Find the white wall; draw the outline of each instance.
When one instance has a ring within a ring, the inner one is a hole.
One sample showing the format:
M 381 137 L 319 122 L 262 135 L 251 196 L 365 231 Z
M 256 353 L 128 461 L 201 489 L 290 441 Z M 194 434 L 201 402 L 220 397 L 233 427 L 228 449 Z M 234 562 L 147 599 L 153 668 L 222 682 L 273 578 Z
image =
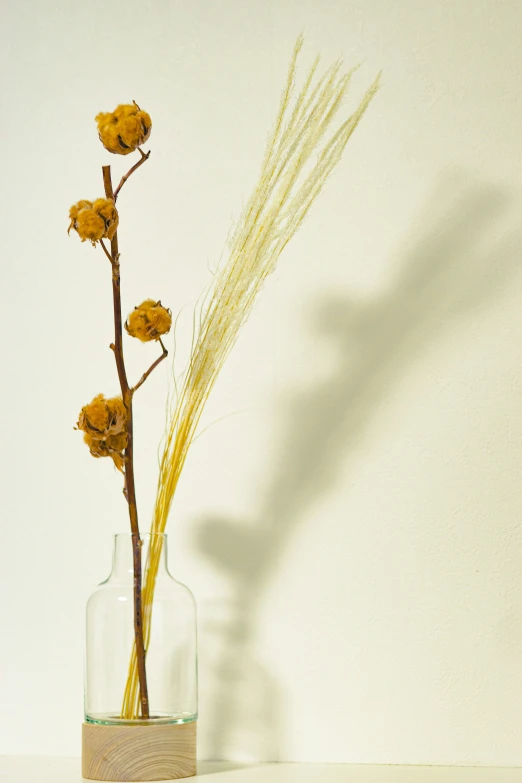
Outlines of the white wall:
M 97 142 L 93 115 L 135 98 L 153 116 L 152 159 L 127 186 L 120 200 L 124 309 L 151 295 L 184 312 L 179 329 L 179 370 L 186 354 L 191 312 L 255 178 L 294 40 L 302 29 L 306 36 L 303 68 L 319 50 L 327 63 L 342 54 L 348 65 L 364 61 L 353 84 L 353 105 L 381 67 L 385 85 L 349 145 L 344 161 L 270 281 L 209 403 L 204 425 L 217 421 L 193 446 L 170 522 L 172 571 L 196 593 L 200 611 L 201 757 L 303 761 L 522 765 L 522 478 L 521 287 L 522 283 L 521 40 L 522 5 L 514 0 L 372 0 L 198 0 L 91 0 L 87 2 L 5 2 L 2 29 L 2 290 L 1 507 L 2 511 L 0 752 L 78 755 L 82 702 L 83 609 L 87 594 L 108 571 L 112 532 L 127 529 L 120 483 L 110 464 L 92 459 L 72 428 L 80 407 L 100 391 L 118 391 L 111 352 L 110 282 L 103 255 L 66 234 L 69 204 L 101 194 L 101 164 L 123 174 L 127 161 L 108 155 Z M 145 386 L 137 404 L 138 488 L 143 525 L 150 516 L 169 370 L 165 367 Z M 150 362 L 153 349 L 133 344 L 126 348 L 134 377 Z

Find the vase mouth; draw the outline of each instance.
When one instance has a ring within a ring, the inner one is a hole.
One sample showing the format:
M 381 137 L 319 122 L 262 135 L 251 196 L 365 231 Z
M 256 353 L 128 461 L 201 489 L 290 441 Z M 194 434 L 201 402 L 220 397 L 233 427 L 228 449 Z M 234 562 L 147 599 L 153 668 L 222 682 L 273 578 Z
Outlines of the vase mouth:
M 163 533 L 152 533 L 140 533 L 140 539 L 145 540 L 167 540 L 169 534 Z M 127 540 L 132 538 L 133 534 L 129 532 L 120 532 L 114 534 L 114 539 Z
M 123 533 L 114 533 L 113 540 L 112 570 L 109 579 L 116 577 L 126 577 L 134 572 L 134 562 L 138 549 L 143 570 L 147 568 L 151 557 L 159 568 L 160 564 L 162 572 L 168 571 L 167 562 L 167 552 L 168 546 L 167 535 L 163 533 L 149 533 L 141 535 L 139 543 L 130 531 Z

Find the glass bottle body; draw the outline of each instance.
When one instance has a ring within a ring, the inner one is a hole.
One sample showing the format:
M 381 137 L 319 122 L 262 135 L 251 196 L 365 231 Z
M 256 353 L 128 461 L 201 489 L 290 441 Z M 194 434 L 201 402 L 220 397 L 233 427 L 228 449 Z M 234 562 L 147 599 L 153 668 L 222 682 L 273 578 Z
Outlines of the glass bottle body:
M 185 723 L 197 720 L 197 646 L 196 607 L 193 595 L 187 587 L 173 578 L 167 568 L 167 537 L 162 534 L 144 535 L 141 549 L 143 581 L 144 586 L 150 563 L 159 552 L 157 573 L 151 610 L 143 603 L 144 626 L 146 646 L 146 669 L 150 716 L 146 722 L 136 711 L 131 717 L 123 709 L 135 639 L 134 620 L 134 581 L 132 539 L 131 534 L 117 534 L 115 538 L 112 570 L 108 579 L 101 583 L 89 599 L 87 607 L 85 674 L 85 722 L 101 724 Z

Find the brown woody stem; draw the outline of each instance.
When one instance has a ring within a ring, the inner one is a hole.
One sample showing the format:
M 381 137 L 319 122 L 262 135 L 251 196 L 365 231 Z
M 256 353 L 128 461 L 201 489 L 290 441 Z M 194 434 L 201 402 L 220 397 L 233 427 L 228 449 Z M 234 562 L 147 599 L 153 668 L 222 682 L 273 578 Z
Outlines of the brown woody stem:
M 123 401 L 127 412 L 128 423 L 127 427 L 128 443 L 125 452 L 125 493 L 128 503 L 132 540 L 134 576 L 134 625 L 141 708 L 141 718 L 149 719 L 149 711 L 143 630 L 142 605 L 142 573 L 141 550 L 142 543 L 140 538 L 134 476 L 133 447 L 133 419 L 132 404 L 133 390 L 129 387 L 123 355 L 119 254 L 117 231 L 111 241 L 112 284 L 115 336 L 113 348 Z M 106 198 L 114 200 L 110 166 L 103 166 L 102 170 Z
M 119 193 L 121 189 L 130 176 L 148 159 L 150 155 L 150 151 L 145 154 L 139 147 L 138 149 L 141 156 L 140 160 L 122 177 L 120 182 L 113 195 L 114 202 L 116 202 Z
M 168 352 L 160 337 L 159 341 L 162 347 L 163 351 L 162 355 L 156 359 L 156 360 L 142 376 L 136 385 L 131 389 L 133 394 L 146 380 L 152 372 L 167 356 Z

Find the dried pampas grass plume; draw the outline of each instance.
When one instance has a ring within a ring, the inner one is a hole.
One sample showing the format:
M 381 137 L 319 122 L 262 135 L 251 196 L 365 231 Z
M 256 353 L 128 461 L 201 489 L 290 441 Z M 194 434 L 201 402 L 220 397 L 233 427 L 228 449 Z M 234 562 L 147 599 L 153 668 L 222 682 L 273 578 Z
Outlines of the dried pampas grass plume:
M 253 307 L 255 300 L 267 277 L 274 269 L 281 253 L 299 227 L 330 174 L 340 160 L 345 147 L 379 87 L 380 74 L 368 89 L 357 109 L 335 131 L 332 126 L 347 93 L 353 71 L 343 74 L 338 61 L 316 80 L 319 58 L 315 60 L 300 91 L 295 88 L 297 58 L 304 40 L 299 38 L 295 47 L 274 128 L 267 145 L 259 179 L 240 219 L 233 237 L 228 261 L 217 274 L 209 297 L 203 309 L 188 368 L 165 435 L 152 528 L 152 533 L 163 533 L 181 472 L 196 431 L 203 409 L 220 371 Z M 145 648 L 149 645 L 152 602 L 161 549 L 161 541 L 151 548 L 143 593 Z M 134 718 L 138 716 L 139 693 L 135 650 L 132 654 L 121 717 Z

